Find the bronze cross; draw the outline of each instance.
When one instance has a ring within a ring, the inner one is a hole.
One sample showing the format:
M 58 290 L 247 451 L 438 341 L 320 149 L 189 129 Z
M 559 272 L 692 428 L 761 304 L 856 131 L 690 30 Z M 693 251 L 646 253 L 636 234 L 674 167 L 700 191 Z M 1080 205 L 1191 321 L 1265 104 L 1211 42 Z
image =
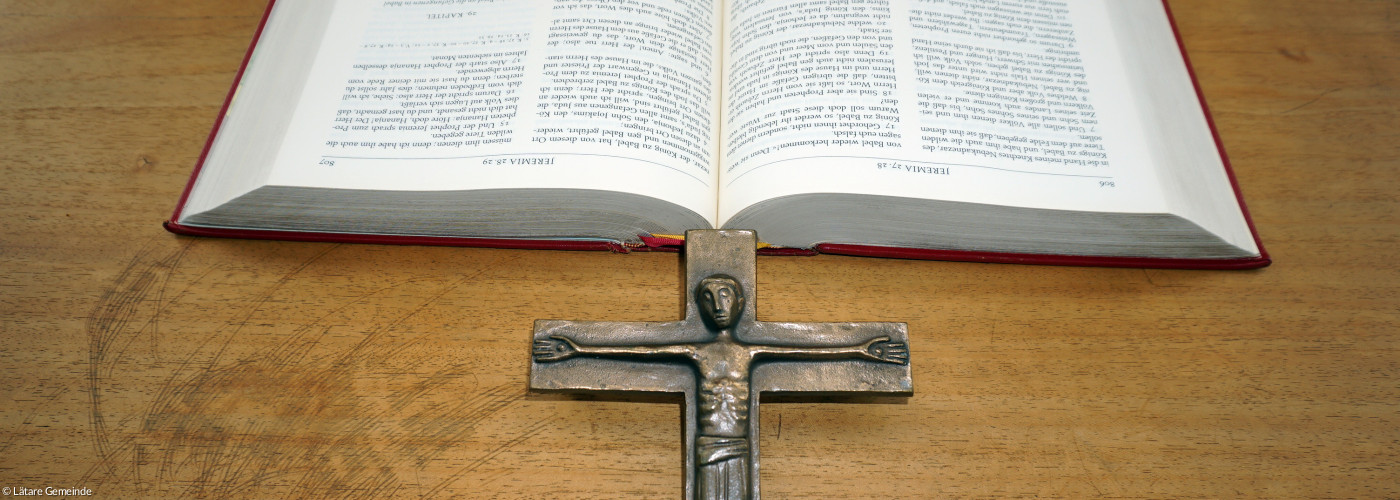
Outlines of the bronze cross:
M 760 393 L 912 393 L 905 323 L 785 323 L 756 321 L 755 232 L 732 230 L 691 230 L 686 236 L 686 314 L 681 321 L 640 323 L 538 320 L 535 325 L 531 385 L 532 389 L 566 391 L 643 391 L 683 393 L 685 398 L 685 499 L 758 499 L 758 413 Z

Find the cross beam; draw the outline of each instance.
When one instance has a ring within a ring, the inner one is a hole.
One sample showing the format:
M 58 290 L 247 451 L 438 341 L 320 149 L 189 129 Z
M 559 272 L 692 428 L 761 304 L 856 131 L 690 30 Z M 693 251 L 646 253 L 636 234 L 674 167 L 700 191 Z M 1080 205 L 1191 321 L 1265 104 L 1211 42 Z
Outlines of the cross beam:
M 759 499 L 759 457 L 758 442 L 759 396 L 763 393 L 816 393 L 824 395 L 861 393 L 912 394 L 905 323 L 794 323 L 756 321 L 755 232 L 735 230 L 691 230 L 686 237 L 686 308 L 684 320 L 667 322 L 618 322 L 539 320 L 535 325 L 531 373 L 531 389 L 562 391 L 640 391 L 682 393 L 685 399 L 685 499 Z

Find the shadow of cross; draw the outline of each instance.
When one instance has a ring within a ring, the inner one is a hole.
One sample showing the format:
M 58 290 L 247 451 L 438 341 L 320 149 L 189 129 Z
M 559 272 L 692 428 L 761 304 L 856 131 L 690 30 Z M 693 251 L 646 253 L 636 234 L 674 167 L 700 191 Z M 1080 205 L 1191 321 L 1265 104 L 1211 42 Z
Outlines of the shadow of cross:
M 758 499 L 758 439 L 759 395 L 765 392 L 836 394 L 865 393 L 908 394 L 912 392 L 905 323 L 789 323 L 756 321 L 756 234 L 750 230 L 691 230 L 686 237 L 686 312 L 683 320 L 670 322 L 618 322 L 539 320 L 535 325 L 530 387 L 540 390 L 569 391 L 643 391 L 683 393 L 685 398 L 685 499 Z

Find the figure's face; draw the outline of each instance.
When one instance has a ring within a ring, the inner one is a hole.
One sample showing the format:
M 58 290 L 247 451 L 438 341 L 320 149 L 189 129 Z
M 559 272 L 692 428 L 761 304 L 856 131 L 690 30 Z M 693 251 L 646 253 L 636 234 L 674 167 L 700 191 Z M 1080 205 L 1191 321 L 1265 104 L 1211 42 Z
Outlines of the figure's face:
M 717 328 L 726 329 L 733 325 L 742 311 L 744 299 L 736 282 L 727 278 L 719 278 L 717 279 L 707 279 L 702 285 L 699 291 L 698 304 L 705 317 Z

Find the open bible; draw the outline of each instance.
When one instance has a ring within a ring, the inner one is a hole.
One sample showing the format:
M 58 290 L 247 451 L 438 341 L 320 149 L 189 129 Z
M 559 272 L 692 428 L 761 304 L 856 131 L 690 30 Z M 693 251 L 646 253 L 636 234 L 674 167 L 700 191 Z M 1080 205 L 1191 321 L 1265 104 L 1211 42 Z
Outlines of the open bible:
M 678 0 L 670 3 L 632 0 L 277 0 L 271 4 L 188 187 L 166 228 L 184 234 L 286 239 L 560 248 L 646 249 L 680 244 L 668 236 L 699 228 L 753 228 L 772 251 L 988 261 L 1205 268 L 1248 268 L 1268 265 L 1162 0 Z

